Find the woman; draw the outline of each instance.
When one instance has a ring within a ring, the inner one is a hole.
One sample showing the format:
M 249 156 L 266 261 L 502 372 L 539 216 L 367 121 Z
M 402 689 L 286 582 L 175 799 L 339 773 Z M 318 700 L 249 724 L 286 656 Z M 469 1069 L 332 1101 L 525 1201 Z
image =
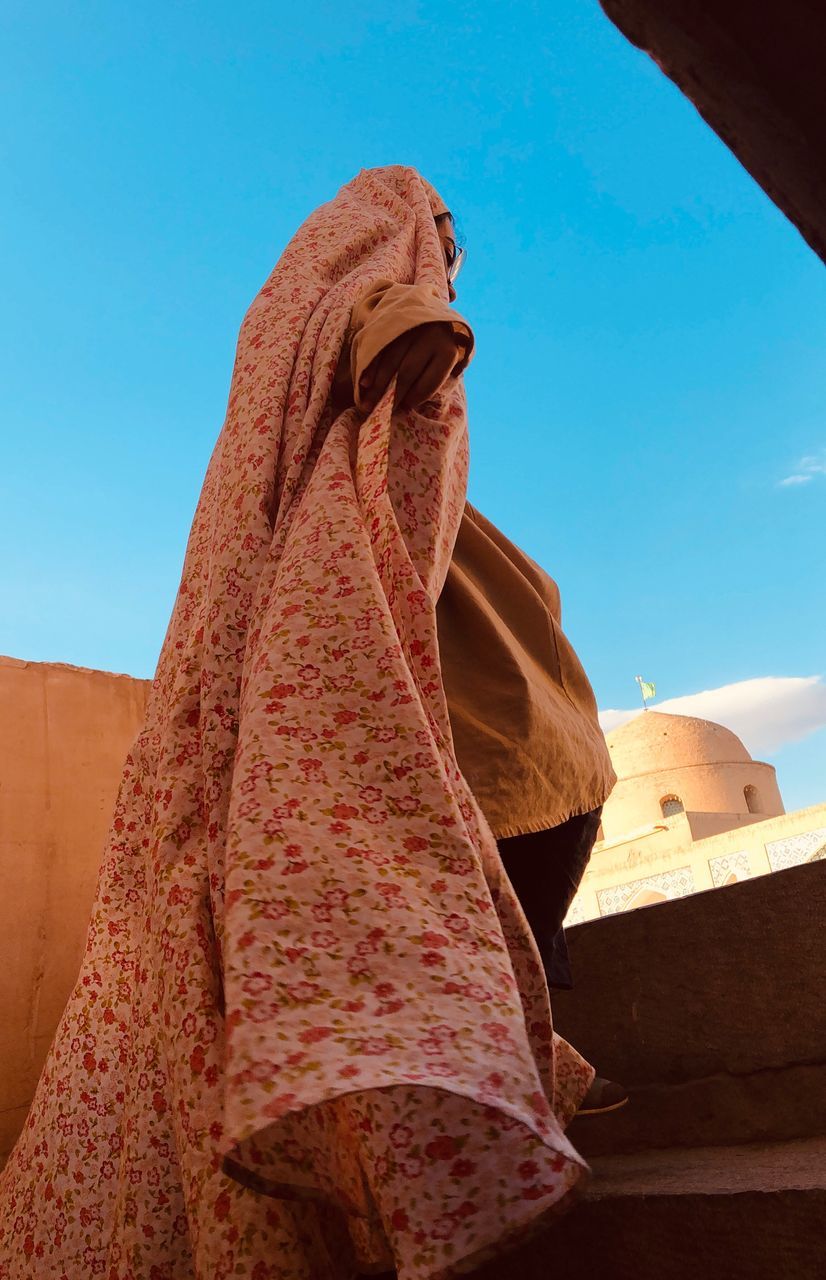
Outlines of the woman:
M 592 854 L 604 802 L 615 780 L 590 684 L 560 626 L 560 596 L 554 581 L 476 509 L 466 502 L 437 612 L 440 661 L 456 758 L 497 841 L 503 864 L 536 940 L 550 988 L 571 989 L 572 980 L 563 922 Z M 355 402 L 368 413 L 395 377 L 397 403 L 416 406 L 465 369 L 473 351 L 472 329 L 429 286 L 379 281 L 357 301 L 335 380 L 335 401 L 340 409 Z M 628 1101 L 626 1091 L 616 1083 L 596 1076 L 580 1108 L 580 1115 L 614 1110 Z M 443 206 L 435 218 L 447 267 L 450 302 L 456 298 L 454 283 L 464 255 L 457 247 L 452 215 Z
M 4 1171 L 0 1191 L 0 1278 L 174 1280 L 239 1276 L 257 1280 L 337 1280 L 394 1267 L 402 1280 L 462 1273 L 534 1229 L 567 1202 L 585 1168 L 562 1132 L 591 1083 L 592 1070 L 552 1032 L 547 987 L 534 942 L 479 806 L 456 764 L 439 665 L 435 609 L 463 515 L 467 454 L 462 378 L 449 376 L 431 400 L 394 412 L 397 377 L 372 406 L 340 408 L 341 360 L 353 307 L 383 281 L 424 286 L 444 302 L 449 292 L 436 218 L 445 208 L 414 170 L 394 167 L 363 172 L 301 227 L 243 320 L 225 423 L 205 478 L 144 727 L 128 757 L 105 856 L 82 971 L 58 1030 L 23 1134 Z

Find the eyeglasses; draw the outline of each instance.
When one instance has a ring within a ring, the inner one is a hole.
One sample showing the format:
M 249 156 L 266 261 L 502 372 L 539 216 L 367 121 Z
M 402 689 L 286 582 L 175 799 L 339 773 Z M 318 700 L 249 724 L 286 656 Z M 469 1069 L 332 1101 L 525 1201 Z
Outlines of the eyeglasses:
M 466 258 L 466 250 L 464 246 L 457 246 L 454 241 L 447 241 L 447 246 L 452 246 L 453 252 L 452 257 L 447 265 L 447 270 L 448 280 L 450 284 L 454 284 L 457 278 Z

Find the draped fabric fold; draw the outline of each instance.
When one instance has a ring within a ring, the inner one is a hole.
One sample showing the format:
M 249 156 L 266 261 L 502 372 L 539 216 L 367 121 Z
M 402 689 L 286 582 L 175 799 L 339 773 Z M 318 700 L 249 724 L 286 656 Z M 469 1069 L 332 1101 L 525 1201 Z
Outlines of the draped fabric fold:
M 300 228 L 243 321 L 225 423 L 206 476 L 143 730 L 127 761 L 102 870 L 82 971 L 58 1030 L 26 1128 L 0 1181 L 0 1278 L 147 1280 L 241 1276 L 256 1280 L 346 1280 L 361 1270 L 394 1266 L 403 1280 L 458 1274 L 529 1229 L 565 1200 L 585 1168 L 562 1132 L 591 1080 L 591 1069 L 553 1033 L 547 990 L 533 940 L 501 865 L 493 837 L 456 764 L 439 667 L 435 610 L 462 516 L 467 474 L 467 424 L 461 379 L 415 413 L 392 413 L 392 387 L 366 421 L 352 408 L 332 419 L 329 393 L 353 303 L 378 278 L 448 289 L 433 213 L 443 206 L 414 170 L 395 167 L 363 172 Z

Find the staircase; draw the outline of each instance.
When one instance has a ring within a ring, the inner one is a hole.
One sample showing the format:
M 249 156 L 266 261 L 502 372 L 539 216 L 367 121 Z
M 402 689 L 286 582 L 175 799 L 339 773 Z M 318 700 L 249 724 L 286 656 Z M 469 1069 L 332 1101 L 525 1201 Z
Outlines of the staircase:
M 568 933 L 577 987 L 554 998 L 556 1028 L 607 1075 L 629 1086 L 631 1101 L 621 1112 L 575 1120 L 569 1135 L 591 1165 L 594 1177 L 584 1199 L 542 1237 L 477 1274 L 481 1280 L 763 1280 L 814 1280 L 826 1276 L 826 890 L 826 865 L 821 861 L 739 884 L 578 926 Z

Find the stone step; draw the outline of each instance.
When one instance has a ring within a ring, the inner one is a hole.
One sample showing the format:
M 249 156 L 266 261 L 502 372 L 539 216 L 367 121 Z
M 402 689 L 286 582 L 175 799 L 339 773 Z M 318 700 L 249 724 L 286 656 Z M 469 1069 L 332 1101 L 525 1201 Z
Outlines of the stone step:
M 576 987 L 553 996 L 556 1029 L 605 1074 L 624 1083 L 632 1093 L 630 1106 L 610 1116 L 576 1120 L 570 1135 L 586 1157 L 658 1147 L 719 1145 L 801 1138 L 826 1133 L 826 1006 L 821 998 L 826 961 L 822 922 L 826 915 L 826 862 L 820 861 L 731 886 L 583 924 L 567 931 Z
M 826 1139 L 707 1148 L 673 1149 L 602 1157 L 592 1160 L 593 1179 L 583 1200 L 542 1236 L 474 1274 L 477 1280 L 664 1280 L 816 1280 L 826 1274 Z
M 767 1142 L 826 1133 L 826 1075 L 822 1064 L 752 1072 L 739 1076 L 725 1074 L 672 1084 L 631 1085 L 629 1104 L 621 1110 L 601 1116 L 581 1117 L 570 1126 L 569 1135 L 575 1147 L 588 1159 L 606 1154 L 665 1148 L 675 1145 L 736 1144 L 746 1138 L 750 1142 Z

